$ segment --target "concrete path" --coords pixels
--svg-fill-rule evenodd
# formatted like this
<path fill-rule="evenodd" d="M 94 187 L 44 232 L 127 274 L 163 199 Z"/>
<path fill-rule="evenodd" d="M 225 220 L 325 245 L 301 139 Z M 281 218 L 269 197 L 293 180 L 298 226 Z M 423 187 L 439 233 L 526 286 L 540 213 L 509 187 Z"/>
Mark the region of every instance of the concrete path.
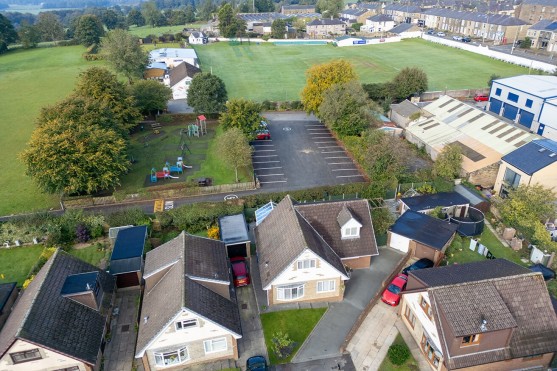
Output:
<path fill-rule="evenodd" d="M 284 365 L 279 365 L 271 367 L 271 370 L 282 371 L 327 371 L 331 370 L 354 371 L 358 370 L 354 365 L 349 355 L 346 354 L 341 356 L 318 360 L 310 361 L 307 362 L 294 364 L 292 363 Z"/>
<path fill-rule="evenodd" d="M 136 328 L 138 312 L 140 290 L 136 289 L 117 292 L 114 307 L 118 309 L 118 315 L 114 316 L 111 325 L 111 340 L 106 346 L 104 354 L 104 370 L 109 371 L 128 371 L 132 369 L 132 365 L 134 361 L 137 332 Z"/>
<path fill-rule="evenodd" d="M 352 272 L 351 279 L 347 282 L 344 300 L 339 303 L 332 303 L 294 358 L 293 363 L 340 356 L 340 349 L 347 335 L 361 313 L 380 288 L 383 282 L 390 274 L 403 255 L 396 250 L 384 247 L 379 249 L 379 256 L 373 257 L 370 269 L 356 270 Z"/>

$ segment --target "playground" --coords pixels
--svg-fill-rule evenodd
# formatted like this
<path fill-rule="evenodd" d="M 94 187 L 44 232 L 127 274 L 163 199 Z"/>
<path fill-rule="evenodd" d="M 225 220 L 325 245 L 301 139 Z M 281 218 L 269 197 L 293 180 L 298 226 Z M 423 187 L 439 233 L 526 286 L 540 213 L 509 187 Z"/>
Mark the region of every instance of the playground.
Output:
<path fill-rule="evenodd" d="M 234 171 L 227 168 L 222 162 L 215 144 L 215 138 L 223 132 L 216 121 L 212 121 L 201 118 L 182 117 L 178 115 L 170 122 L 147 122 L 142 124 L 142 129 L 132 135 L 130 146 L 130 158 L 132 162 L 131 170 L 122 180 L 122 186 L 116 190 L 125 193 L 135 193 L 145 188 L 182 183 L 200 178 L 212 178 L 213 185 L 235 183 Z M 251 181 L 252 174 L 251 169 L 243 169 L 240 181 Z"/>

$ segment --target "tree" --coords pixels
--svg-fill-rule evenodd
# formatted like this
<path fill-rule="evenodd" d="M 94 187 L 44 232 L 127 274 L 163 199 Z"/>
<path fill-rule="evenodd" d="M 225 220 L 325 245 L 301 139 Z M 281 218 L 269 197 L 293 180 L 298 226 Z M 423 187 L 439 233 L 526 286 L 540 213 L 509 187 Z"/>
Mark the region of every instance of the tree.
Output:
<path fill-rule="evenodd" d="M 168 100 L 172 99 L 172 90 L 168 87 L 154 80 L 142 80 L 130 86 L 132 96 L 135 98 L 136 106 L 142 113 L 147 115 L 157 111 L 165 110 Z"/>
<path fill-rule="evenodd" d="M 104 29 L 102 23 L 98 17 L 94 15 L 90 14 L 82 15 L 77 22 L 77 25 L 75 31 L 75 36 L 81 44 L 87 47 L 99 43 L 101 37 L 104 33 Z"/>
<path fill-rule="evenodd" d="M 316 10 L 324 16 L 322 17 L 337 17 L 342 9 L 344 8 L 344 2 L 341 0 L 318 0 L 316 6 Z"/>
<path fill-rule="evenodd" d="M 57 15 L 53 13 L 47 12 L 41 12 L 38 16 L 38 20 L 35 26 L 36 26 L 40 33 L 42 41 L 56 41 L 64 39 L 64 28 Z"/>
<path fill-rule="evenodd" d="M 272 24 L 271 27 L 271 37 L 277 39 L 283 39 L 287 31 L 286 30 L 286 21 L 283 19 L 275 19 Z"/>
<path fill-rule="evenodd" d="M 318 116 L 325 124 L 329 128 L 342 136 L 359 135 L 370 126 L 370 122 L 377 121 L 370 110 L 370 103 L 367 98 L 367 95 L 359 82 L 353 80 L 348 82 L 334 85 L 325 91 L 323 97 L 323 101 L 319 109 Z"/>
<path fill-rule="evenodd" d="M 34 131 L 26 148 L 20 156 L 26 167 L 26 173 L 34 179 L 42 190 L 49 193 L 63 193 L 67 194 L 84 193 L 90 194 L 102 190 L 111 189 L 119 184 L 119 179 L 129 168 L 126 151 L 127 147 L 124 139 L 114 131 L 93 125 L 76 124 L 70 121 L 53 120 L 46 123 Z"/>
<path fill-rule="evenodd" d="M 191 5 L 187 5 L 184 12 L 185 14 L 185 22 L 188 23 L 195 22 L 196 18 L 195 15 L 195 11 L 192 5 L 190 4 Z"/>
<path fill-rule="evenodd" d="M 224 163 L 235 170 L 235 178 L 237 183 L 239 181 L 238 174 L 238 168 L 243 167 L 248 167 L 251 163 L 251 157 L 253 149 L 249 144 L 247 138 L 239 128 L 234 127 L 225 131 L 222 135 L 217 138 L 217 147 Z"/>
<path fill-rule="evenodd" d="M 219 113 L 223 111 L 225 107 L 225 102 L 228 100 L 226 88 L 223 81 L 218 76 L 207 73 L 200 73 L 195 75 L 188 90 L 188 94 L 187 101 L 188 105 L 192 107 L 196 113 Z"/>
<path fill-rule="evenodd" d="M 519 45 L 520 48 L 525 49 L 530 49 L 532 45 L 532 41 L 530 37 L 525 37 L 525 38 Z"/>
<path fill-rule="evenodd" d="M 434 164 L 433 170 L 433 174 L 449 180 L 453 180 L 459 176 L 462 166 L 462 154 L 461 147 L 453 143 L 452 144 L 446 145 L 438 156 Z"/>
<path fill-rule="evenodd" d="M 399 139 L 394 136 L 386 134 L 385 132 L 373 129 L 369 129 L 364 134 L 362 138 L 362 150 L 360 155 L 364 157 L 364 167 L 373 182 L 380 184 L 384 187 L 395 187 L 398 182 L 398 178 L 404 173 L 406 169 L 403 157 L 399 148 L 400 146 Z"/>
<path fill-rule="evenodd" d="M 129 25 L 135 25 L 139 27 L 144 26 L 145 24 L 145 20 L 142 14 L 139 10 L 134 8 L 130 10 L 126 18 L 126 23 Z"/>
<path fill-rule="evenodd" d="M 11 22 L 4 15 L 0 14 L 0 55 L 8 50 L 8 45 L 15 42 L 18 36 Z"/>
<path fill-rule="evenodd" d="M 422 69 L 415 67 L 405 67 L 397 74 L 393 80 L 394 92 L 394 97 L 401 100 L 406 99 L 415 94 L 419 95 L 428 89 L 428 81 L 427 74 Z"/>
<path fill-rule="evenodd" d="M 104 55 L 106 60 L 110 63 L 115 70 L 125 75 L 131 85 L 133 78 L 141 78 L 146 67 L 149 61 L 147 53 L 140 45 L 136 37 L 124 30 L 118 29 L 109 32 L 102 41 L 101 50 Z"/>
<path fill-rule="evenodd" d="M 261 110 L 261 104 L 241 98 L 239 99 L 232 99 L 226 103 L 226 111 L 221 116 L 220 121 L 225 129 L 236 128 L 240 129 L 246 137 L 253 138 L 255 130 L 257 131 L 263 118 L 260 114 Z"/>
<path fill-rule="evenodd" d="M 186 15 L 184 11 L 182 10 L 170 10 L 166 13 L 166 17 L 169 25 L 184 25 L 186 22 Z"/>
<path fill-rule="evenodd" d="M 198 12 L 198 16 L 200 20 L 207 21 L 211 19 L 213 13 L 216 9 L 214 4 L 212 0 L 202 0 L 200 6 L 197 8 Z"/>
<path fill-rule="evenodd" d="M 220 34 L 224 37 L 235 37 L 245 31 L 245 22 L 238 18 L 237 18 L 235 13 L 232 7 L 229 3 L 224 3 L 218 11 L 219 27 Z"/>
<path fill-rule="evenodd" d="M 273 1 L 271 0 L 256 0 L 254 2 L 255 4 L 255 8 L 258 13 L 273 12 L 275 11 L 275 7 Z"/>
<path fill-rule="evenodd" d="M 154 1 L 147 2 L 143 2 L 141 5 L 142 13 L 144 19 L 146 23 L 153 27 L 155 27 L 163 25 L 161 21 L 163 17 L 161 12 L 157 7 Z"/>
<path fill-rule="evenodd" d="M 488 87 L 491 88 L 493 81 L 501 78 L 502 77 L 496 74 L 492 74 L 490 77 L 490 79 L 488 81 Z"/>
<path fill-rule="evenodd" d="M 26 22 L 22 25 L 21 25 L 18 33 L 19 39 L 24 49 L 35 48 L 40 41 L 41 37 L 39 30 L 35 26 L 27 24 Z"/>
<path fill-rule="evenodd" d="M 356 79 L 356 75 L 350 63 L 344 60 L 337 60 L 330 62 L 313 66 L 308 69 L 306 73 L 306 84 L 301 94 L 301 100 L 305 110 L 309 113 L 317 113 L 323 100 L 323 95 L 326 90 L 335 84 L 347 82 Z"/>
<path fill-rule="evenodd" d="M 121 29 L 127 29 L 126 22 L 122 14 L 120 14 L 113 9 L 106 9 L 100 15 L 102 23 L 105 25 L 108 30 Z"/>

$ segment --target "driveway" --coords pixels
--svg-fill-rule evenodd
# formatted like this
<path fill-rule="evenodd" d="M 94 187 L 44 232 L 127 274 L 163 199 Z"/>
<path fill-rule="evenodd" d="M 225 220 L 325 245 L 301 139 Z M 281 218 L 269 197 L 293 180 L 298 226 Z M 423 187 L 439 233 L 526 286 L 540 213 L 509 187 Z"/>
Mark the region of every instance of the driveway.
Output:
<path fill-rule="evenodd" d="M 246 360 L 251 357 L 257 355 L 263 355 L 268 359 L 261 322 L 255 297 L 253 285 L 247 285 L 249 286 L 237 288 L 236 292 L 241 320 L 242 330 L 242 338 L 238 340 L 239 359 L 237 362 L 238 366 L 245 370 Z"/>
<path fill-rule="evenodd" d="M 179 113 L 193 113 L 193 108 L 192 108 L 187 104 L 187 100 L 185 99 L 179 99 L 177 100 L 172 100 L 168 101 L 167 106 L 167 111 L 174 114 Z"/>
<path fill-rule="evenodd" d="M 340 356 L 340 349 L 347 335 L 363 310 L 379 290 L 384 280 L 388 278 L 392 271 L 404 254 L 391 248 L 383 247 L 379 249 L 379 256 L 372 257 L 371 267 L 367 269 L 353 270 L 350 280 L 346 284 L 345 296 L 342 302 L 332 304 L 314 329 L 292 361 L 295 363 L 319 359 Z"/>

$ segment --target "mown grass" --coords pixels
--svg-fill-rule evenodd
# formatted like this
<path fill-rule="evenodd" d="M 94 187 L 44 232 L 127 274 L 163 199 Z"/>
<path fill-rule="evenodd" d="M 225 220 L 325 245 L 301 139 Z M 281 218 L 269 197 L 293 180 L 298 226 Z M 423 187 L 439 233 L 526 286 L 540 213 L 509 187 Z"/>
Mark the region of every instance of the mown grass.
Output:
<path fill-rule="evenodd" d="M 35 245 L 31 246 L 14 247 L 9 249 L 0 249 L 0 283 L 17 282 L 19 287 L 21 286 L 34 266 L 37 262 L 44 248 L 42 245 Z"/>
<path fill-rule="evenodd" d="M 143 26 L 140 27 L 134 26 L 129 27 L 129 32 L 134 35 L 140 37 L 145 37 L 151 35 L 160 36 L 164 34 L 171 34 L 173 35 L 180 32 L 185 28 L 194 28 L 199 29 L 205 22 L 197 22 L 195 23 L 187 23 L 186 25 L 166 26 L 159 27 Z"/>
<path fill-rule="evenodd" d="M 200 60 L 202 70 L 211 71 L 223 79 L 231 98 L 241 97 L 258 101 L 269 100 L 299 100 L 301 90 L 305 84 L 305 71 L 314 64 L 322 63 L 337 59 L 346 59 L 352 63 L 362 83 L 383 82 L 390 80 L 404 67 L 415 66 L 422 68 L 429 76 L 429 90 L 464 89 L 485 88 L 491 75 L 495 74 L 504 77 L 527 73 L 528 69 L 498 61 L 476 54 L 416 39 L 411 39 L 396 43 L 358 47 L 311 46 L 301 45 L 276 46 L 270 43 L 255 43 L 232 46 L 225 42 L 194 46 Z"/>
<path fill-rule="evenodd" d="M 77 249 L 73 248 L 68 253 L 94 266 L 99 267 L 101 260 L 109 255 L 109 250 L 104 249 L 99 251 L 97 243 L 92 245 L 84 248 Z"/>
<path fill-rule="evenodd" d="M 399 366 L 395 365 L 389 360 L 388 355 L 385 357 L 379 368 L 379 371 L 415 371 L 419 370 L 419 366 L 418 366 L 417 362 L 410 352 L 410 357 L 406 361 L 406 362 Z M 394 340 L 393 344 L 400 344 L 407 345 L 404 340 L 400 333 L 399 333 Z"/>

